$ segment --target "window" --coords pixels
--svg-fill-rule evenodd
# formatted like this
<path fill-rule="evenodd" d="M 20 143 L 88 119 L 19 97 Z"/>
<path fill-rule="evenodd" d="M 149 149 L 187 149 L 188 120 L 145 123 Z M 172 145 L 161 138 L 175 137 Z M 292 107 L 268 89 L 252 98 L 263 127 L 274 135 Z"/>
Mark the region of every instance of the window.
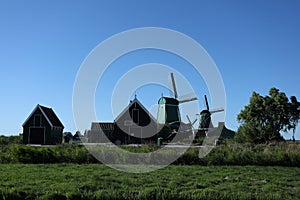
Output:
<path fill-rule="evenodd" d="M 139 125 L 139 109 L 134 108 L 132 111 L 132 119 L 135 124 Z"/>
<path fill-rule="evenodd" d="M 38 114 L 34 116 L 34 126 L 40 127 L 41 125 L 41 115 Z"/>

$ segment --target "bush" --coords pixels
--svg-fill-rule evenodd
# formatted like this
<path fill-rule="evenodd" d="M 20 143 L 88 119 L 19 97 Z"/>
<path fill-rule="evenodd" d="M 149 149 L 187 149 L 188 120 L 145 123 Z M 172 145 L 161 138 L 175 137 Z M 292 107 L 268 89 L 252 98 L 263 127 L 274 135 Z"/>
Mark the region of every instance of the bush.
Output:
<path fill-rule="evenodd" d="M 300 167 L 300 143 L 285 142 L 266 144 L 260 144 L 256 145 L 249 143 L 243 144 L 226 141 L 226 143 L 214 147 L 210 153 L 203 158 L 199 158 L 199 148 L 190 148 L 172 164 L 177 165 L 254 165 L 271 166 L 275 165 L 280 166 L 295 166 Z M 0 146 L 0 163 L 77 163 L 79 164 L 100 163 L 84 146 L 72 145 L 67 145 L 61 145 L 50 147 L 37 147 L 21 145 Z M 119 154 L 113 147 L 109 148 L 100 146 L 96 146 L 88 149 L 92 152 L 97 155 L 105 156 L 116 163 L 122 163 L 122 161 L 127 160 L 138 163 L 160 163 L 170 157 L 176 155 L 176 149 L 169 148 L 168 151 L 164 151 L 158 155 L 154 154 L 149 154 L 149 157 L 145 159 L 142 157 L 135 156 L 134 158 L 125 154 Z M 160 147 L 153 145 L 147 146 L 133 147 L 122 146 L 123 149 L 130 152 L 147 153 L 157 150 Z"/>
<path fill-rule="evenodd" d="M 17 135 L 19 136 L 5 136 L 1 135 L 0 138 L 0 145 L 5 145 L 18 144 L 22 144 L 22 134 Z"/>

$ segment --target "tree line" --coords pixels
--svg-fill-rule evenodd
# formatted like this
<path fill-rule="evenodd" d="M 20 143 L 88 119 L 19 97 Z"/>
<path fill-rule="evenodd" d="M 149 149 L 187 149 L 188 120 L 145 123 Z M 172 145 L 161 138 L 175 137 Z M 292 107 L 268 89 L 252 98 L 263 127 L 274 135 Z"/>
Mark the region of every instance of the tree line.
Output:
<path fill-rule="evenodd" d="M 269 91 L 269 95 L 262 96 L 254 91 L 251 97 L 249 104 L 245 106 L 243 110 L 238 114 L 237 118 L 241 125 L 238 129 L 236 134 L 235 139 L 240 142 L 261 143 L 267 143 L 271 141 L 278 141 L 283 140 L 281 133 L 286 133 L 289 131 L 293 131 L 292 139 L 295 140 L 295 134 L 296 128 L 300 118 L 300 103 L 294 95 L 288 98 L 284 92 L 280 92 L 278 88 L 271 88 Z"/>

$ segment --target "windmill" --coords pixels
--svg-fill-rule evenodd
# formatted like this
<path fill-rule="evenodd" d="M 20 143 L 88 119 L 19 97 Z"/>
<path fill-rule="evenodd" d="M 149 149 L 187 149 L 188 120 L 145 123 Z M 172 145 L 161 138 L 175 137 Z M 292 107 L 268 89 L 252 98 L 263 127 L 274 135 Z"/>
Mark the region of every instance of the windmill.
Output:
<path fill-rule="evenodd" d="M 211 121 L 211 115 L 218 112 L 223 112 L 224 110 L 223 108 L 214 110 L 210 110 L 209 108 L 208 99 L 207 101 L 207 97 L 205 94 L 204 96 L 206 107 L 206 109 L 201 111 L 200 114 L 196 114 L 199 115 L 200 115 L 199 130 L 203 130 L 205 131 L 209 129 L 207 128 L 213 127 Z"/>
<path fill-rule="evenodd" d="M 182 99 L 179 100 L 175 81 L 173 72 L 170 75 L 174 97 L 166 97 L 162 96 L 158 101 L 158 108 L 157 119 L 158 123 L 163 125 L 168 123 L 173 131 L 174 128 L 177 132 L 181 122 L 179 107 L 179 104 L 184 103 L 185 103 L 197 100 L 198 99 L 194 96 L 190 98 L 186 98 Z"/>
<path fill-rule="evenodd" d="M 197 119 L 197 117 L 192 123 L 188 115 L 186 115 L 186 116 L 188 120 L 189 124 L 188 124 L 194 136 L 195 133 L 193 125 L 196 123 Z"/>

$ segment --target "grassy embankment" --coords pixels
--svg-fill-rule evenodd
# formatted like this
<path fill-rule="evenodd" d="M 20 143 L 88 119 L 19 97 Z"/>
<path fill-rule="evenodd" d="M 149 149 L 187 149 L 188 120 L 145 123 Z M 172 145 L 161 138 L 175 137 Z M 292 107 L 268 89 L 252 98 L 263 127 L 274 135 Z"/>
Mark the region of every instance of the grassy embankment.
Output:
<path fill-rule="evenodd" d="M 178 159 L 172 164 L 177 165 L 200 165 L 204 166 L 213 165 L 249 165 L 272 166 L 281 166 L 300 167 L 300 143 L 286 142 L 274 144 L 263 144 L 259 145 L 247 144 L 229 143 L 215 147 L 206 157 L 200 159 L 198 158 L 199 150 L 198 148 L 189 149 Z M 22 145 L 13 145 L 9 146 L 5 145 L 0 147 L 0 163 L 4 164 L 13 163 L 29 163 L 33 164 L 42 163 L 75 163 L 79 164 L 100 163 L 85 148 L 74 145 L 60 145 L 52 147 L 33 147 Z M 100 146 L 91 150 L 104 157 L 108 157 L 118 163 L 130 158 L 125 155 L 120 155 L 117 151 L 118 149 L 111 147 L 106 148 Z M 149 163 L 154 164 L 176 154 L 176 150 L 170 148 L 161 153 L 159 157 L 150 153 L 147 159 L 138 156 L 135 156 L 137 163 Z M 155 146 L 144 146 L 140 147 L 122 147 L 126 150 L 131 152 L 148 153 L 154 151 L 159 147 Z"/>
<path fill-rule="evenodd" d="M 0 199 L 91 199 L 279 199 L 300 199 L 300 168 L 288 167 L 236 166 L 171 166 L 154 172 L 143 174 L 133 174 L 117 171 L 100 164 L 79 165 L 75 164 L 2 164 L 0 167 Z"/>
<path fill-rule="evenodd" d="M 209 155 L 201 159 L 198 158 L 198 149 L 190 149 L 170 166 L 160 170 L 144 174 L 131 174 L 117 171 L 100 164 L 85 148 L 74 145 L 63 145 L 52 147 L 33 147 L 22 145 L 0 145 L 0 199 L 133 199 L 300 199 L 300 144 L 288 142 L 273 144 L 265 144 L 259 145 L 230 143 L 215 147 Z M 144 146 L 142 147 L 124 147 L 127 151 L 136 152 L 151 152 L 159 147 L 153 146 Z M 106 155 L 113 156 L 113 148 L 98 147 L 94 149 Z M 159 159 L 170 155 L 171 151 L 164 153 Z M 126 156 L 117 159 L 125 160 Z"/>

